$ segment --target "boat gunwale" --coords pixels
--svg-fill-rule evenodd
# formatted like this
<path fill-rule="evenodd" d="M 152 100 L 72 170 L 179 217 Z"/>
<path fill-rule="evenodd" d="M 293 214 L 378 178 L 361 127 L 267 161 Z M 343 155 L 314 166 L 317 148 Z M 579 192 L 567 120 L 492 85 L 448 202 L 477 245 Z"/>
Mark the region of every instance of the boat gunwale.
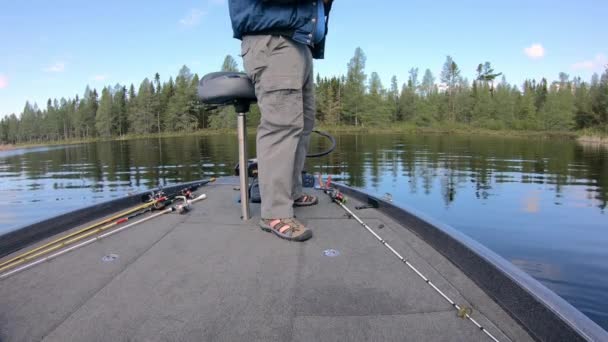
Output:
<path fill-rule="evenodd" d="M 608 332 L 569 303 L 535 279 L 505 259 L 465 234 L 446 224 L 438 221 L 406 205 L 396 205 L 358 189 L 339 183 L 331 183 L 342 192 L 364 203 L 372 202 L 378 205 L 377 210 L 386 215 L 414 233 L 457 267 L 474 282 L 529 333 L 535 339 L 543 341 L 555 340 L 582 341 L 608 341 Z"/>
<path fill-rule="evenodd" d="M 534 339 L 541 340 L 608 340 L 608 333 L 581 312 L 538 281 L 502 257 L 463 233 L 448 225 L 435 220 L 406 205 L 396 205 L 358 189 L 337 183 L 331 183 L 346 194 L 364 203 L 371 199 L 379 205 L 376 209 L 410 230 L 456 266 L 525 329 Z M 0 259 L 39 242 L 83 224 L 114 214 L 118 211 L 142 203 L 142 196 L 160 189 L 156 188 L 122 198 L 111 200 L 70 211 L 22 227 L 0 236 Z M 161 188 L 168 192 L 174 192 L 186 187 L 203 184 L 209 180 L 191 181 Z M 214 184 L 223 184 L 221 177 Z"/>

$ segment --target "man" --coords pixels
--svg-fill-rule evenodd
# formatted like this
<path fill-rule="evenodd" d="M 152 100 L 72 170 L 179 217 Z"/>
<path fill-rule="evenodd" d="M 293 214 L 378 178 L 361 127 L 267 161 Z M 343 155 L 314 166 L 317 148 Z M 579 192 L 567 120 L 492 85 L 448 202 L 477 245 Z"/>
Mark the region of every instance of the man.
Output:
<path fill-rule="evenodd" d="M 253 82 L 262 116 L 257 135 L 257 149 L 260 191 L 262 202 L 260 228 L 290 241 L 304 241 L 312 237 L 312 231 L 294 217 L 293 206 L 313 206 L 319 201 L 316 197 L 302 193 L 301 176 L 312 130 L 314 125 L 315 107 L 312 58 L 323 59 L 329 13 L 333 0 L 230 0 L 229 5 L 234 37 L 242 40 L 242 55 L 246 72 Z"/>

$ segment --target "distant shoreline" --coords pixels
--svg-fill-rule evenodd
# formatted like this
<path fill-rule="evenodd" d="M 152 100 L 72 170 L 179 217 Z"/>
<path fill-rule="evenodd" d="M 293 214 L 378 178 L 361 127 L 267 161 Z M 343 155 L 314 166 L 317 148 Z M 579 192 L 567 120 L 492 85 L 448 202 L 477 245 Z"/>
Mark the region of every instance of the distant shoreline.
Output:
<path fill-rule="evenodd" d="M 581 136 L 576 140 L 581 144 L 587 146 L 600 146 L 607 147 L 608 149 L 608 137 L 594 136 Z"/>
<path fill-rule="evenodd" d="M 575 140 L 581 144 L 608 147 L 608 135 L 600 135 L 583 131 L 577 132 L 551 131 L 529 131 L 507 130 L 493 130 L 477 128 L 455 126 L 449 127 L 419 127 L 412 125 L 401 125 L 389 127 L 335 126 L 319 125 L 316 129 L 332 133 L 351 134 L 436 134 L 484 136 L 551 139 L 551 138 Z M 236 129 L 203 129 L 190 132 L 169 132 L 138 135 L 130 134 L 119 137 L 103 138 L 71 139 L 38 143 L 33 142 L 12 144 L 0 144 L 0 151 L 7 151 L 20 148 L 79 144 L 106 141 L 123 141 L 140 139 L 163 138 L 189 136 L 232 135 L 236 135 Z M 255 134 L 255 127 L 249 127 L 249 134 Z"/>

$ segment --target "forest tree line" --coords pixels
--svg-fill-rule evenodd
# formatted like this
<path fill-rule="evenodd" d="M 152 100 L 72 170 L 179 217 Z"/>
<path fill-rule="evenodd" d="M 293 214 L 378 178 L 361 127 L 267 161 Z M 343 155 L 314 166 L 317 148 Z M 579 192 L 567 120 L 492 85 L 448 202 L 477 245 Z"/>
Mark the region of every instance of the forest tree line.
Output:
<path fill-rule="evenodd" d="M 393 76 L 388 87 L 384 86 L 378 74 L 374 71 L 368 76 L 365 69 L 366 57 L 362 49 L 357 48 L 347 67 L 347 75 L 328 78 L 316 77 L 317 121 L 326 125 L 385 126 L 403 122 L 423 126 L 439 127 L 455 123 L 475 127 L 495 129 L 566 131 L 589 129 L 608 133 L 608 66 L 602 75 L 594 74 L 589 82 L 560 72 L 558 81 L 550 83 L 546 80 L 526 80 L 521 87 L 509 84 L 502 73 L 495 71 L 489 62 L 479 63 L 473 82 L 462 76 L 462 71 L 451 56 L 447 56 L 440 75 L 436 76 L 427 68 L 423 74 L 418 68 L 410 68 L 406 82 L 400 85 L 397 77 Z M 87 86 L 82 97 L 49 99 L 43 109 L 27 101 L 22 113 L 9 115 L 0 120 L 0 143 L 21 143 L 93 138 L 110 138 L 133 134 L 137 135 L 170 132 L 187 132 L 203 129 L 229 128 L 236 125 L 235 112 L 230 108 L 208 109 L 197 100 L 197 87 L 200 77 L 184 65 L 176 77 L 161 83 L 158 72 L 152 79 L 145 78 L 137 89 L 132 83 L 129 87 L 119 84 L 104 87 L 100 92 Z M 238 71 L 238 65 L 230 54 L 225 59 L 221 69 L 225 71 Z M 248 123 L 255 126 L 259 120 L 259 110 L 254 106 Z"/>

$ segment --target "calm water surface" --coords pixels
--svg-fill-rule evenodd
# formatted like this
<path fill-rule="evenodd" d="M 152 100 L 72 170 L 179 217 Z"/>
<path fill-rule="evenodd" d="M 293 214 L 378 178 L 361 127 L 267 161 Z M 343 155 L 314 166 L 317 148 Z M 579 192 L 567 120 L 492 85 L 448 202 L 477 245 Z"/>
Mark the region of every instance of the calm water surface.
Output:
<path fill-rule="evenodd" d="M 571 141 L 481 137 L 377 135 L 344 135 L 338 137 L 338 148 L 332 156 L 308 161 L 308 171 L 334 175 L 333 179 L 382 195 L 390 193 L 396 203 L 405 204 L 453 226 L 501 255 L 545 284 L 608 330 L 608 222 L 606 212 L 608 197 L 608 149 L 582 147 Z M 63 212 L 157 186 L 215 176 L 231 175 L 237 156 L 236 138 L 232 136 L 206 136 L 122 141 L 0 152 L 0 235 L 26 224 Z M 314 140 L 313 149 L 326 148 L 326 141 Z"/>

